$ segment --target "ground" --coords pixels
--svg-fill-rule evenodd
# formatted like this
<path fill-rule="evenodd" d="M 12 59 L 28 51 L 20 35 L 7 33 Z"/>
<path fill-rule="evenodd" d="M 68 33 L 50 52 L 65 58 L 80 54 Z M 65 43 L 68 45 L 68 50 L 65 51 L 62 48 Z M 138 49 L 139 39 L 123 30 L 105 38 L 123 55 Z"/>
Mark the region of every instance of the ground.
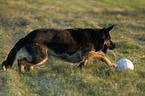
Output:
<path fill-rule="evenodd" d="M 86 66 L 85 70 L 80 70 L 77 65 L 65 62 L 52 57 L 48 60 L 42 65 L 36 66 L 32 72 L 19 73 L 16 62 L 14 64 L 13 68 L 5 72 L 0 69 L 0 95 L 3 96 L 62 96 L 60 95 L 67 96 L 98 96 L 96 95 L 111 96 L 113 95 L 118 96 L 125 96 L 129 95 L 136 96 L 144 96 L 145 92 L 145 0 L 74 0 L 10 0 L 0 0 L 0 62 L 6 59 L 8 53 L 13 46 L 19 39 L 23 37 L 31 31 L 35 29 L 42 28 L 57 28 L 61 29 L 79 27 L 83 28 L 85 27 L 100 28 L 114 24 L 115 24 L 115 27 L 111 33 L 112 40 L 117 44 L 118 48 L 114 50 L 109 52 L 106 56 L 113 62 L 117 62 L 120 58 L 126 58 L 132 61 L 134 65 L 135 69 L 131 71 L 132 70 L 127 70 L 117 71 L 113 68 L 108 66 L 103 62 L 97 60 L 95 61 L 89 61 Z M 22 56 L 21 52 L 19 57 L 23 57 Z"/>

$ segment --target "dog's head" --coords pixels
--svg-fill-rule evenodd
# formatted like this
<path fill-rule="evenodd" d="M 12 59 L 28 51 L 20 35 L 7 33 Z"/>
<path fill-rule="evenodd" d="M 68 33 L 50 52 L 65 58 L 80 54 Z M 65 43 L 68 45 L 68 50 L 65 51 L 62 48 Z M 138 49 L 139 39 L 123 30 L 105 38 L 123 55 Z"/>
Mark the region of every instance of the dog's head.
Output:
<path fill-rule="evenodd" d="M 111 36 L 110 36 L 109 32 L 113 29 L 114 25 L 111 26 L 107 28 L 104 28 L 102 29 L 103 33 L 103 37 L 104 41 L 102 49 L 103 52 L 106 53 L 110 50 L 108 49 L 112 50 L 117 47 L 111 40 Z"/>

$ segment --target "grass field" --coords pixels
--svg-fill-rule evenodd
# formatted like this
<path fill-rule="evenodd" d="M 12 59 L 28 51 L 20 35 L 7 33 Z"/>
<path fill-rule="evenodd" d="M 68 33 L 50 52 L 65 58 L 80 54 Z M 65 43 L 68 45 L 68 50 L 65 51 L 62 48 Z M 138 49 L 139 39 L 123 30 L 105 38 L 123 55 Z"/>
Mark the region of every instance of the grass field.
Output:
<path fill-rule="evenodd" d="M 113 68 L 109 67 L 103 62 L 97 60 L 88 62 L 85 70 L 80 70 L 77 66 L 67 62 L 61 61 L 56 58 L 52 57 L 46 62 L 42 65 L 36 66 L 34 71 L 30 72 L 20 73 L 18 71 L 17 63 L 16 61 L 12 69 L 5 71 L 0 70 L 0 96 L 99 96 L 97 95 L 104 96 L 144 96 L 145 92 L 145 0 L 0 0 L 0 62 L 6 59 L 8 53 L 13 46 L 19 39 L 23 37 L 31 31 L 35 29 L 42 28 L 60 28 L 87 27 L 95 27 L 99 28 L 106 27 L 112 24 L 115 24 L 115 28 L 111 33 L 112 39 L 118 46 L 118 48 L 114 50 L 109 52 L 106 56 L 113 62 L 117 62 L 120 58 L 128 58 L 133 62 L 135 69 L 132 71 L 129 70 L 117 71 Z M 21 56 L 24 54 L 20 54 L 20 58 Z"/>

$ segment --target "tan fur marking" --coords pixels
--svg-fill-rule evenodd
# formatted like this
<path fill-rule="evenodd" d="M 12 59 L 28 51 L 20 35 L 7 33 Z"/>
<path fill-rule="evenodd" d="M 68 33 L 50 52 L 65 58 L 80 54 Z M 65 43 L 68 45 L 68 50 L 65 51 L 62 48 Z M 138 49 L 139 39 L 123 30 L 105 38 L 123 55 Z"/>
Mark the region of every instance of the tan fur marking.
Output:
<path fill-rule="evenodd" d="M 34 65 L 39 65 L 45 62 L 48 58 L 47 54 L 45 59 L 44 59 L 40 62 Z M 48 50 L 49 49 L 46 49 L 46 54 Z"/>
<path fill-rule="evenodd" d="M 91 51 L 87 53 L 86 56 L 87 58 L 91 60 L 98 59 L 102 60 L 103 61 L 108 65 L 111 66 L 115 66 L 116 68 L 117 65 L 110 62 L 110 61 L 105 55 L 94 51 Z"/>
<path fill-rule="evenodd" d="M 34 65 L 39 65 L 45 62 L 48 58 L 47 57 L 40 62 Z"/>
<path fill-rule="evenodd" d="M 19 59 L 18 62 L 19 72 L 24 72 L 24 64 L 22 64 L 22 59 Z"/>

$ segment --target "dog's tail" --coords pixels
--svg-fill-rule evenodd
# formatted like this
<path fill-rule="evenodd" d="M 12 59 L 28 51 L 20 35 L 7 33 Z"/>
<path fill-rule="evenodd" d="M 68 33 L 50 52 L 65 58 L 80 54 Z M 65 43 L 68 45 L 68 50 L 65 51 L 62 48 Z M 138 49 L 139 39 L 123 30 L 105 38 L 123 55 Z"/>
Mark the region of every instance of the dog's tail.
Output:
<path fill-rule="evenodd" d="M 19 50 L 23 47 L 25 42 L 24 43 L 24 38 L 23 38 L 19 40 L 14 46 L 9 53 L 7 58 L 4 62 L 3 60 L 2 67 L 5 71 L 5 67 L 7 70 L 7 68 L 11 68 L 13 64 L 13 63 L 15 60 L 17 54 Z"/>

